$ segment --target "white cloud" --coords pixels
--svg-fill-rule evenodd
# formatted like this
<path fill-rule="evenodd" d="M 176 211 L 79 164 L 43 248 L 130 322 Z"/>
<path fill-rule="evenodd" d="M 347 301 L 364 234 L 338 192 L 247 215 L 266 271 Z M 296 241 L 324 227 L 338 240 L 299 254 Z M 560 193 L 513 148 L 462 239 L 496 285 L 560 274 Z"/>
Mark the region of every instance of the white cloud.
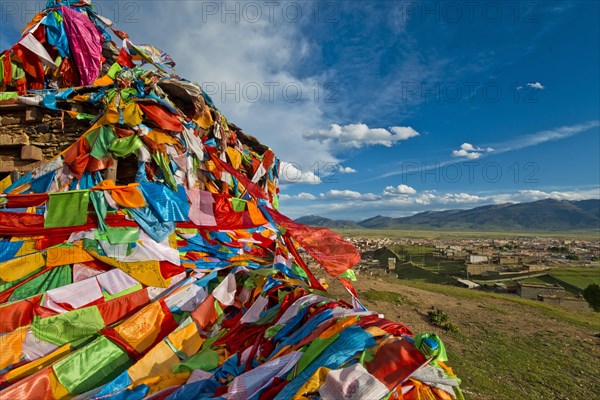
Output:
<path fill-rule="evenodd" d="M 317 140 L 323 143 L 329 144 L 332 151 L 340 148 L 359 148 L 367 146 L 382 145 L 386 147 L 390 147 L 401 141 L 414 137 L 419 136 L 419 133 L 411 127 L 392 127 L 388 129 L 380 128 L 371 128 L 362 123 L 343 125 L 332 124 L 329 130 L 310 130 L 303 135 L 307 139 Z"/>
<path fill-rule="evenodd" d="M 320 198 L 326 200 L 355 200 L 372 201 L 380 199 L 380 196 L 370 193 L 361 194 L 360 192 L 348 190 L 330 190 L 320 194 Z"/>
<path fill-rule="evenodd" d="M 439 193 L 433 189 L 429 191 L 425 191 L 418 195 L 417 196 L 405 197 L 400 202 L 405 205 L 419 205 L 423 206 L 428 205 L 443 205 L 456 204 L 460 205 L 467 204 L 476 204 L 486 199 L 479 196 L 466 193 Z M 394 199 L 392 202 L 396 202 Z"/>
<path fill-rule="evenodd" d="M 357 173 L 357 170 L 353 168 L 349 167 L 344 167 L 340 165 L 339 167 L 338 165 L 337 172 L 338 172 L 342 174 L 350 174 Z"/>
<path fill-rule="evenodd" d="M 403 127 L 395 126 L 390 128 L 391 131 L 397 135 L 395 136 L 397 140 L 406 140 L 413 137 L 419 136 L 419 133 L 416 131 L 411 127 Z"/>
<path fill-rule="evenodd" d="M 402 184 L 401 185 L 395 186 L 387 186 L 384 190 L 383 194 L 386 196 L 404 195 L 411 194 L 416 194 L 417 192 L 415 189 L 409 186 Z"/>
<path fill-rule="evenodd" d="M 485 198 L 479 196 L 461 192 L 462 193 L 448 193 L 436 196 L 435 201 L 441 204 L 451 204 L 476 203 L 485 200 Z"/>
<path fill-rule="evenodd" d="M 469 143 L 463 143 L 460 149 L 452 151 L 452 155 L 455 157 L 460 157 L 470 159 L 476 159 L 482 156 L 483 152 L 493 152 L 494 148 L 489 147 L 484 149 L 476 147 Z"/>
<path fill-rule="evenodd" d="M 436 204 L 440 205 L 453 204 L 466 204 L 477 203 L 488 199 L 489 198 L 467 193 L 439 193 L 434 190 L 429 190 L 418 194 L 414 188 L 406 185 L 399 185 L 397 186 L 387 186 L 383 191 L 381 195 L 370 193 L 361 193 L 357 191 L 347 190 L 332 190 L 319 194 L 319 199 L 326 200 L 346 201 L 355 202 L 368 202 L 369 207 L 387 207 L 413 205 L 427 205 Z"/>
<path fill-rule="evenodd" d="M 314 195 L 310 193 L 304 192 L 302 192 L 295 195 L 291 195 L 283 194 L 280 195 L 280 199 L 282 200 L 295 201 L 293 200 L 308 201 L 312 201 L 317 199 L 318 198 Z"/>
<path fill-rule="evenodd" d="M 524 136 L 516 140 L 509 141 L 502 143 L 496 144 L 496 152 L 501 153 L 517 150 L 538 145 L 547 142 L 565 139 L 593 128 L 600 126 L 600 121 L 596 120 L 574 125 L 559 127 Z"/>
<path fill-rule="evenodd" d="M 281 12 L 282 6 L 270 15 L 267 6 L 260 3 L 247 7 L 242 3 L 179 1 L 175 7 L 173 2 L 145 2 L 134 16 L 139 23 L 124 24 L 118 20 L 117 28 L 127 31 L 134 43 L 151 43 L 169 53 L 177 63 L 177 75 L 199 83 L 211 96 L 215 104 L 229 120 L 273 149 L 279 158 L 298 164 L 305 168 L 316 163 L 335 163 L 339 161 L 326 146 L 305 139 L 302 133 L 319 126 L 326 126 L 331 122 L 324 117 L 324 101 L 314 101 L 314 87 L 321 87 L 329 78 L 326 70 L 317 76 L 299 77 L 295 71 L 318 47 L 316 43 L 308 41 L 302 31 L 302 26 L 310 21 L 307 10 L 302 10 L 303 18 L 291 24 Z M 258 6 L 263 16 L 257 21 L 248 13 Z M 100 2 L 105 14 L 110 17 L 109 2 Z M 157 15 L 169 17 L 156 19 Z"/>
<path fill-rule="evenodd" d="M 311 171 L 303 171 L 296 165 L 288 162 L 282 161 L 280 167 L 279 175 L 281 184 L 307 184 L 316 185 L 322 183 L 320 177 L 316 175 Z"/>
<path fill-rule="evenodd" d="M 302 192 L 297 195 L 294 197 L 300 200 L 315 200 L 318 198 L 312 194 L 304 192 Z"/>
<path fill-rule="evenodd" d="M 513 193 L 493 195 L 493 199 L 495 203 L 514 202 L 524 202 L 535 201 L 549 198 L 557 200 L 564 200 L 575 201 L 596 198 L 600 198 L 600 189 L 595 189 L 568 191 L 552 191 L 530 190 L 523 190 Z"/>
<path fill-rule="evenodd" d="M 526 86 L 537 90 L 541 90 L 545 89 L 545 85 L 544 87 L 540 82 L 534 82 L 532 83 L 527 83 Z"/>

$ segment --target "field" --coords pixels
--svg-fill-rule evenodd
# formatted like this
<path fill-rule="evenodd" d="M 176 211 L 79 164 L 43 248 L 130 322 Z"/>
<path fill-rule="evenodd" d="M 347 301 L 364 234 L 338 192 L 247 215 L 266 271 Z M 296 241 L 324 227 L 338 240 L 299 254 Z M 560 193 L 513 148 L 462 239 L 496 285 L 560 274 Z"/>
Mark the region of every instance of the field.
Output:
<path fill-rule="evenodd" d="M 600 267 L 596 267 L 592 268 L 566 268 L 554 269 L 550 271 L 550 275 L 580 288 L 583 289 L 592 283 L 600 284 Z"/>
<path fill-rule="evenodd" d="M 548 271 L 548 273 L 538 277 L 529 278 L 522 280 L 525 282 L 535 283 L 558 284 L 565 287 L 566 291 L 574 295 L 578 295 L 589 285 L 595 283 L 600 285 L 600 267 L 590 267 L 586 268 L 559 268 Z"/>
<path fill-rule="evenodd" d="M 434 332 L 440 334 L 445 343 L 450 361 L 448 363 L 462 380 L 461 386 L 467 399 L 594 399 L 600 391 L 600 369 L 595 367 L 600 356 L 600 319 L 598 314 L 589 313 L 579 314 L 548 306 L 536 301 L 418 281 L 375 277 L 359 276 L 355 286 L 363 303 L 371 310 L 380 312 L 393 321 L 404 323 L 415 332 Z M 442 310 L 449 315 L 450 321 L 458 327 L 459 332 L 446 332 L 428 323 L 427 313 L 432 307 Z M 341 288 L 332 283 L 331 293 L 347 300 L 347 293 Z"/>
<path fill-rule="evenodd" d="M 434 257 L 432 253 L 437 250 L 433 247 L 409 245 L 398 245 L 396 246 L 391 246 L 390 250 L 395 253 L 398 258 L 415 266 L 418 266 L 428 271 L 443 275 L 460 275 L 464 270 L 464 262 L 447 260 Z"/>

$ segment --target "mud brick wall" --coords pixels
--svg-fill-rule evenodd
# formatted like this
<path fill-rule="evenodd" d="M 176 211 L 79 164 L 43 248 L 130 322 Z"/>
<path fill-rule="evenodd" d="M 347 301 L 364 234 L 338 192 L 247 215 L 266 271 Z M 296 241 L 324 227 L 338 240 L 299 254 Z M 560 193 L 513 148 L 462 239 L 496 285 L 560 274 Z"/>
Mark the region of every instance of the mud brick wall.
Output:
<path fill-rule="evenodd" d="M 53 158 L 79 138 L 89 128 L 89 121 L 80 121 L 70 116 L 65 112 L 51 110 L 19 104 L 0 104 L 0 173 L 4 174 L 13 172 L 24 173 L 32 170 L 44 160 Z"/>

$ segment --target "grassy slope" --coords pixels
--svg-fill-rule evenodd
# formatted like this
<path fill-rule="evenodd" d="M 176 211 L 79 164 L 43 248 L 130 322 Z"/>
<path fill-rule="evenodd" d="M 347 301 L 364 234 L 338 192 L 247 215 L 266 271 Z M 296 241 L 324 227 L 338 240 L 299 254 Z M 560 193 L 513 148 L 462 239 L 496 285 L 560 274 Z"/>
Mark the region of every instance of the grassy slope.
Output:
<path fill-rule="evenodd" d="M 579 314 L 548 306 L 539 302 L 501 295 L 424 282 L 389 278 L 361 277 L 355 284 L 361 299 L 369 309 L 385 313 L 389 319 L 404 323 L 416 332 L 427 331 L 439 333 L 445 342 L 450 359 L 449 363 L 463 382 L 462 386 L 468 399 L 593 399 L 600 393 L 600 369 L 595 367 L 600 356 L 600 339 L 594 335 L 600 333 L 600 316 L 591 313 Z M 450 320 L 460 328 L 459 333 L 443 332 L 428 323 L 426 313 L 432 306 L 448 313 Z"/>

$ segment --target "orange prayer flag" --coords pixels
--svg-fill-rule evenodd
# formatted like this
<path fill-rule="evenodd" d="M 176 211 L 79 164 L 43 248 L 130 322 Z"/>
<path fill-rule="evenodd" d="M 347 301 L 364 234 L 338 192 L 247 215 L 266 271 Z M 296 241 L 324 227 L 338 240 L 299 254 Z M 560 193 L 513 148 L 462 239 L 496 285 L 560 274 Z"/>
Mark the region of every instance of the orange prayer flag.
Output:
<path fill-rule="evenodd" d="M 98 87 L 107 86 L 111 85 L 115 81 L 107 75 L 103 75 L 103 76 L 97 79 L 93 82 L 93 85 Z"/>
<path fill-rule="evenodd" d="M 111 194 L 115 202 L 122 207 L 127 208 L 137 208 L 144 207 L 146 204 L 145 200 L 142 194 L 138 188 L 136 183 L 136 185 L 129 185 L 125 187 L 117 189 L 111 191 Z"/>
<path fill-rule="evenodd" d="M 213 325 L 213 324 L 218 318 L 218 314 L 214 305 L 215 299 L 212 293 L 191 313 L 191 316 L 197 323 L 200 329 L 205 330 Z"/>
<path fill-rule="evenodd" d="M 259 225 L 263 225 L 268 223 L 268 221 L 264 216 L 255 203 L 254 203 L 250 201 L 245 205 L 247 205 L 247 209 L 251 220 L 254 224 Z"/>

